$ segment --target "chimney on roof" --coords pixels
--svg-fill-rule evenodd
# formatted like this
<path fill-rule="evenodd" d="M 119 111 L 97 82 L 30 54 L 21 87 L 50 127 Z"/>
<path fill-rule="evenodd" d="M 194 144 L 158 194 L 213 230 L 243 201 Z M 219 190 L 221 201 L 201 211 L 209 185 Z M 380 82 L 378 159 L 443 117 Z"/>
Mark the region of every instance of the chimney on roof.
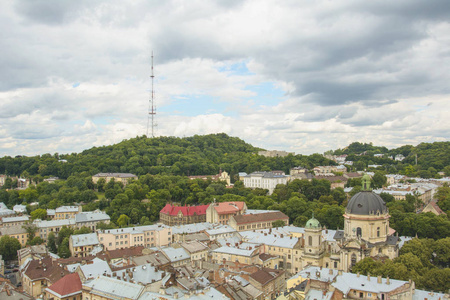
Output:
<path fill-rule="evenodd" d="M 331 269 L 329 269 L 329 275 L 333 275 L 333 270 Z"/>
<path fill-rule="evenodd" d="M 381 284 L 382 282 L 382 278 L 380 274 L 378 277 L 377 275 L 377 283 Z"/>
<path fill-rule="evenodd" d="M 389 276 L 387 276 L 386 280 L 386 284 L 389 285 L 390 283 Z"/>
<path fill-rule="evenodd" d="M 370 281 L 370 273 L 368 273 L 367 278 L 368 281 Z"/>
<path fill-rule="evenodd" d="M 358 273 L 357 271 L 357 277 L 361 276 L 360 275 L 359 271 Z"/>

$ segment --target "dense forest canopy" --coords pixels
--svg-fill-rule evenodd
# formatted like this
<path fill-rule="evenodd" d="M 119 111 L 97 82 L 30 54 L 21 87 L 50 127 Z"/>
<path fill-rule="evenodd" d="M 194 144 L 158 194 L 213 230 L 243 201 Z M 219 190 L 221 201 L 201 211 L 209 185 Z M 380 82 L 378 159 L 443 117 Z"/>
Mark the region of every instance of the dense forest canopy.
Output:
<path fill-rule="evenodd" d="M 5 174 L 19 176 L 25 173 L 25 177 L 38 177 L 55 176 L 66 180 L 69 176 L 83 172 L 87 172 L 92 175 L 101 172 L 129 172 L 137 175 L 154 174 L 183 175 L 215 175 L 221 169 L 233 175 L 243 172 L 282 170 L 288 173 L 290 168 L 301 165 L 310 168 L 319 165 L 325 165 L 335 163 L 318 154 L 307 156 L 300 155 L 271 158 L 258 155 L 259 148 L 254 147 L 235 137 L 230 137 L 225 134 L 210 134 L 210 135 L 181 138 L 171 137 L 146 138 L 145 136 L 133 138 L 111 146 L 95 147 L 81 153 L 63 154 L 47 154 L 31 157 L 19 156 L 14 158 L 10 157 L 0 158 L 0 174 Z"/>
<path fill-rule="evenodd" d="M 31 157 L 21 156 L 0 158 L 0 174 L 6 174 L 12 176 L 33 177 L 37 183 L 46 177 L 53 176 L 65 179 L 72 175 L 87 172 L 92 175 L 101 172 L 129 172 L 139 176 L 148 174 L 187 175 L 216 175 L 221 168 L 231 174 L 233 182 L 239 172 L 282 170 L 288 174 L 291 167 L 302 166 L 310 169 L 319 165 L 336 165 L 334 161 L 328 160 L 319 154 L 305 155 L 289 155 L 285 157 L 266 157 L 257 155 L 259 149 L 235 137 L 231 137 L 222 133 L 182 138 L 172 137 L 164 137 L 148 138 L 144 136 L 126 140 L 114 145 L 91 148 L 80 153 L 64 154 L 45 154 Z M 366 169 L 371 164 L 381 165 L 379 169 L 389 173 L 396 173 L 427 178 L 439 176 L 438 172 L 442 171 L 450 176 L 450 142 L 422 143 L 415 147 L 409 145 L 389 150 L 385 147 L 381 147 L 355 142 L 345 148 L 326 152 L 333 155 L 348 154 L 347 160 L 355 163 L 348 168 L 353 171 Z M 403 154 L 406 158 L 402 161 L 394 161 L 388 157 Z M 383 157 L 373 157 L 378 153 L 387 155 Z M 417 166 L 415 163 L 417 154 Z"/>

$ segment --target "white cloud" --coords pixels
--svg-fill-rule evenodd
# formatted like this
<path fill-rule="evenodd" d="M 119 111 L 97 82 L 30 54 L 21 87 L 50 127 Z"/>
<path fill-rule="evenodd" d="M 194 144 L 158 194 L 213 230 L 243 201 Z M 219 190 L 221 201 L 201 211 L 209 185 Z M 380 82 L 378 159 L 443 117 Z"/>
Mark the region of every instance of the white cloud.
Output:
<path fill-rule="evenodd" d="M 256 146 L 271 149 L 277 148 L 307 154 L 345 146 L 354 140 L 395 147 L 406 143 L 415 144 L 425 141 L 448 140 L 450 131 L 448 102 L 450 95 L 448 66 L 450 62 L 450 25 L 447 19 L 450 8 L 448 1 L 438 1 L 432 6 L 418 0 L 389 3 L 352 1 L 282 2 L 271 0 L 260 1 L 216 2 L 198 0 L 189 2 L 171 1 L 158 2 L 138 1 L 127 3 L 120 1 L 80 1 L 76 4 L 58 1 L 30 1 L 15 0 L 0 3 L 1 46 L 0 95 L 0 155 L 78 152 L 91 147 L 114 143 L 146 133 L 148 103 L 150 96 L 150 56 L 153 49 L 155 54 L 155 98 L 157 109 L 157 135 L 180 136 L 223 132 L 240 137 Z"/>

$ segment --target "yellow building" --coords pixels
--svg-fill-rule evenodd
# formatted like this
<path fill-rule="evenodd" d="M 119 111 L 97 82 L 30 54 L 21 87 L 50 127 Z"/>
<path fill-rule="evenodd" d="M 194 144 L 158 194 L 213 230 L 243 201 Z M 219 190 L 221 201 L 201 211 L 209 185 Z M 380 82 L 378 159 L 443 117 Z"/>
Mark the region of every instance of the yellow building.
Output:
<path fill-rule="evenodd" d="M 28 234 L 25 228 L 24 229 L 21 225 L 15 226 L 0 228 L 0 236 L 2 236 L 6 235 L 17 239 L 20 243 L 22 247 L 26 246 L 28 239 Z"/>
<path fill-rule="evenodd" d="M 88 234 L 84 234 L 74 235 L 70 236 L 69 243 L 69 248 L 71 253 L 73 257 L 84 257 L 88 256 L 93 249 L 97 246 L 100 246 L 100 244 L 96 233 L 90 233 Z"/>
<path fill-rule="evenodd" d="M 213 262 L 217 263 L 221 263 L 225 261 L 234 262 L 238 262 L 242 264 L 252 265 L 260 263 L 260 259 L 259 256 L 260 252 L 259 247 L 254 247 L 250 246 L 245 249 L 236 248 L 234 247 L 223 246 L 212 251 L 211 250 L 212 258 Z"/>
<path fill-rule="evenodd" d="M 55 213 L 55 220 L 59 220 L 70 219 L 75 218 L 75 215 L 82 211 L 82 207 L 80 206 L 64 206 L 56 208 Z"/>
<path fill-rule="evenodd" d="M 28 294 L 36 298 L 42 295 L 46 295 L 46 288 L 56 282 L 61 278 L 68 274 L 69 272 L 55 262 L 49 257 L 44 259 L 34 260 L 30 261 L 25 267 L 22 273 L 23 290 Z"/>
<path fill-rule="evenodd" d="M 139 178 L 135 175 L 130 173 L 99 173 L 94 175 L 93 174 L 92 179 L 94 184 L 97 184 L 98 180 L 102 178 L 105 179 L 106 184 L 107 183 L 114 179 L 115 182 L 120 182 L 125 186 L 133 180 L 137 180 Z"/>

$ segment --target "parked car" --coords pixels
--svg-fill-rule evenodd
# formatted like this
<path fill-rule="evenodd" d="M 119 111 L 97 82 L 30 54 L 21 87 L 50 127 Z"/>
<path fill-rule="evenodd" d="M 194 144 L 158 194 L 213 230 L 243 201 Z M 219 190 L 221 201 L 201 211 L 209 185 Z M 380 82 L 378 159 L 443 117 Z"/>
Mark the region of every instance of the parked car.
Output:
<path fill-rule="evenodd" d="M 11 271 L 16 272 L 20 271 L 19 270 L 18 268 L 15 268 Z"/>
<path fill-rule="evenodd" d="M 12 270 L 6 270 L 5 269 L 4 274 L 8 274 L 12 273 Z"/>

